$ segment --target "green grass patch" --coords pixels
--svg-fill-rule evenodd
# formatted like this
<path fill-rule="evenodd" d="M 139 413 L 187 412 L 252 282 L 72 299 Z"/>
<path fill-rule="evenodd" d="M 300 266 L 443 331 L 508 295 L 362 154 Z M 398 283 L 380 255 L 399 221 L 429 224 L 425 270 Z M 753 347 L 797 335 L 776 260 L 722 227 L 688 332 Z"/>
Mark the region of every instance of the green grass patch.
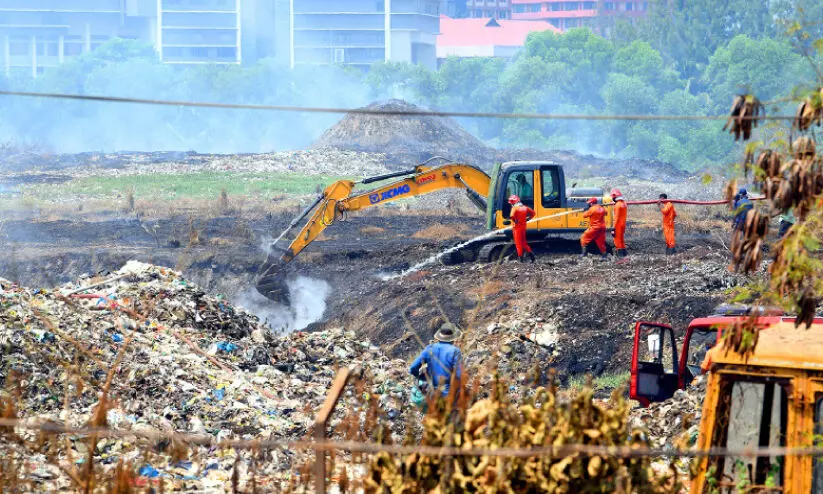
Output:
<path fill-rule="evenodd" d="M 137 199 L 153 198 L 171 200 L 183 198 L 217 198 L 224 188 L 229 195 L 266 196 L 277 194 L 298 195 L 311 194 L 333 182 L 347 177 L 312 175 L 308 176 L 295 173 L 242 173 L 220 172 L 197 172 L 182 174 L 165 174 L 88 177 L 73 180 L 60 184 L 36 185 L 25 187 L 22 194 L 52 200 L 66 199 L 78 196 L 108 198 L 125 196 L 131 190 Z"/>
<path fill-rule="evenodd" d="M 630 372 L 611 373 L 605 373 L 600 376 L 594 378 L 592 384 L 595 390 L 611 390 L 627 384 L 630 378 Z M 584 386 L 587 377 L 583 375 L 578 375 L 570 378 L 568 384 L 569 391 L 579 391 Z"/>

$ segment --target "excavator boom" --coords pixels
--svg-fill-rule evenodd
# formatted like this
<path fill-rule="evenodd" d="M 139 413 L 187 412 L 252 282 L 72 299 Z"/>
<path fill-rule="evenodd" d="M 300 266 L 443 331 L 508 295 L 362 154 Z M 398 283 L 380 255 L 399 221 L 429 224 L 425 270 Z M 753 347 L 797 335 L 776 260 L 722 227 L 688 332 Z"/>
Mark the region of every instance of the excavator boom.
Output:
<path fill-rule="evenodd" d="M 463 164 L 447 164 L 438 167 L 418 166 L 412 170 L 367 178 L 358 182 L 342 180 L 329 185 L 317 199 L 299 216 L 294 220 L 278 239 L 283 237 L 305 218 L 310 217 L 285 250 L 278 250 L 275 241 L 258 275 L 256 287 L 261 294 L 275 301 L 288 302 L 288 294 L 282 268 L 319 236 L 322 231 L 349 212 L 382 205 L 398 200 L 422 195 L 441 190 L 453 188 L 464 189 L 473 203 L 485 213 L 487 207 L 486 199 L 489 195 L 491 180 L 487 174 L 478 168 Z M 357 184 L 367 184 L 402 176 L 406 177 L 365 192 L 352 192 Z"/>

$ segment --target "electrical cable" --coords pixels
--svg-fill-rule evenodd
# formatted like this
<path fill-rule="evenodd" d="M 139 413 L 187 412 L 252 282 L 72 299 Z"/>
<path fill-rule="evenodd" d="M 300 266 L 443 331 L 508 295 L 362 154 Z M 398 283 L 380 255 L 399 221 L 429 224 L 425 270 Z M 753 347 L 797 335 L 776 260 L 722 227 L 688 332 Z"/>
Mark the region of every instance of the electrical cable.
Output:
<path fill-rule="evenodd" d="M 32 97 L 86 101 L 156 105 L 161 106 L 194 107 L 218 109 L 237 109 L 311 113 L 325 113 L 388 116 L 482 118 L 520 119 L 531 120 L 582 120 L 605 121 L 725 121 L 729 119 L 728 115 L 595 115 L 573 114 L 517 113 L 493 112 L 460 112 L 456 111 L 400 110 L 365 108 L 309 107 L 283 105 L 266 105 L 165 100 L 110 96 L 14 91 L 0 90 L 0 96 Z M 732 117 L 738 119 L 791 121 L 796 117 L 787 115 L 763 115 L 755 117 Z"/>

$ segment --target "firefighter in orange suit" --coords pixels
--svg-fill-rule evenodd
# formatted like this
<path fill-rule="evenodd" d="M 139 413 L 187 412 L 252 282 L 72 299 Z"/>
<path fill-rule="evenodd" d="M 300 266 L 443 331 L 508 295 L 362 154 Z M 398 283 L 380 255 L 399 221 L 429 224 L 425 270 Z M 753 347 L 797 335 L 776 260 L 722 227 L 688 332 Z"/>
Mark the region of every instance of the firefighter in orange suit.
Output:
<path fill-rule="evenodd" d="M 536 214 L 534 210 L 522 204 L 519 197 L 516 194 L 509 197 L 508 201 L 512 206 L 510 217 L 513 223 L 513 237 L 518 257 L 521 262 L 525 261 L 524 252 L 528 257 L 530 262 L 535 262 L 535 257 L 526 239 L 527 224 L 528 220 L 534 218 Z"/>
<path fill-rule="evenodd" d="M 618 188 L 611 189 L 611 196 L 614 203 L 614 228 L 613 233 L 614 239 L 615 253 L 617 257 L 626 257 L 627 253 L 625 241 L 625 236 L 627 213 L 627 207 L 626 202 Z"/>
<path fill-rule="evenodd" d="M 598 204 L 596 198 L 591 198 L 587 201 L 588 209 L 582 216 L 589 219 L 589 227 L 583 234 L 580 239 L 581 247 L 581 257 L 587 256 L 587 247 L 589 243 L 594 242 L 597 246 L 603 258 L 607 257 L 606 244 L 606 230 L 605 217 L 607 213 L 604 207 Z"/>
<path fill-rule="evenodd" d="M 667 194 L 664 193 L 659 195 L 658 205 L 662 215 L 662 222 L 664 238 L 667 246 L 666 253 L 667 255 L 671 255 L 675 254 L 676 245 L 675 236 L 675 219 L 677 215 L 673 204 L 668 199 Z"/>

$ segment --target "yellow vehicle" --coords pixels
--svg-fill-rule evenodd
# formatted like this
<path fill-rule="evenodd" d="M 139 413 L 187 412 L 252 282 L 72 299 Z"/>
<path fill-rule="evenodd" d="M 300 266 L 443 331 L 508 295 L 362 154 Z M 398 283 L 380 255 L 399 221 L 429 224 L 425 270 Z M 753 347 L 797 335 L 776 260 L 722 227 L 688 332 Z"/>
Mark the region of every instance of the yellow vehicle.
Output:
<path fill-rule="evenodd" d="M 816 318 L 810 328 L 795 328 L 795 318 L 764 316 L 756 320 L 761 328 L 755 352 L 747 357 L 724 350 L 720 344 L 708 351 L 703 367 L 708 370 L 708 380 L 697 449 L 720 448 L 739 452 L 748 448 L 800 448 L 820 446 L 823 429 L 823 318 Z M 772 492 L 799 494 L 823 492 L 823 459 L 804 456 L 775 454 L 770 456 L 753 457 L 749 455 L 725 456 L 697 459 L 697 475 L 691 486 L 691 493 Z"/>
<path fill-rule="evenodd" d="M 510 195 L 518 195 L 524 204 L 534 209 L 539 220 L 528 223 L 528 241 L 545 241 L 549 235 L 561 233 L 580 233 L 588 227 L 587 220 L 581 215 L 588 198 L 567 190 L 563 168 L 555 162 L 506 162 L 495 167 L 491 177 L 478 168 L 463 164 L 447 164 L 435 167 L 420 165 L 411 170 L 367 178 L 357 182 L 342 180 L 329 185 L 323 192 L 303 213 L 293 220 L 280 239 L 307 217 L 307 221 L 285 250 L 277 250 L 276 241 L 258 275 L 257 290 L 270 299 L 287 301 L 281 268 L 308 246 L 323 230 L 342 218 L 349 212 L 382 205 L 399 200 L 451 188 L 464 189 L 473 203 L 486 214 L 488 230 L 499 232 L 468 244 L 450 255 L 445 262 L 490 261 L 499 259 L 511 245 L 511 231 L 505 229 L 512 225 L 509 216 L 511 205 L 506 201 Z M 356 185 L 365 185 L 399 177 L 405 178 L 362 192 L 354 191 Z M 606 219 L 608 225 L 612 225 L 612 217 L 610 213 Z M 595 189 L 598 193 L 593 196 L 602 197 L 602 190 Z"/>

